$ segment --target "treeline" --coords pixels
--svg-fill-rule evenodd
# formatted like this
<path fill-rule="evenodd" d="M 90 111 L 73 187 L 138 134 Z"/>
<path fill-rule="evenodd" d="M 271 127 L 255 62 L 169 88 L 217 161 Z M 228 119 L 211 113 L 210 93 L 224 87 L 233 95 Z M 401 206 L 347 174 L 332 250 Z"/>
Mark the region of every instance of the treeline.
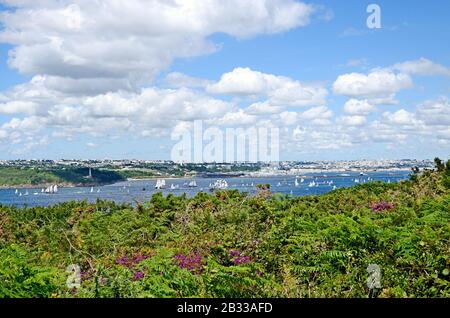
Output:
<path fill-rule="evenodd" d="M 53 183 L 79 185 L 103 184 L 107 184 L 125 180 L 126 178 L 118 172 L 110 170 L 106 170 L 92 169 L 92 178 L 87 178 L 89 172 L 89 168 L 60 167 L 54 168 L 32 168 L 28 167 L 24 168 L 12 167 L 0 167 L 0 186 L 34 186 Z"/>
<path fill-rule="evenodd" d="M 28 208 L 0 207 L 0 297 L 370 297 L 450 297 L 450 161 L 434 169 L 414 174 L 410 180 L 395 184 L 372 182 L 318 196 L 292 197 L 270 193 L 268 186 L 262 186 L 255 197 L 236 191 L 217 192 L 213 194 L 201 193 L 193 197 L 156 194 L 149 202 L 132 205 L 101 201 L 94 204 L 83 202 L 69 202 L 46 208 Z M 377 279 L 367 284 L 375 268 L 379 268 Z"/>

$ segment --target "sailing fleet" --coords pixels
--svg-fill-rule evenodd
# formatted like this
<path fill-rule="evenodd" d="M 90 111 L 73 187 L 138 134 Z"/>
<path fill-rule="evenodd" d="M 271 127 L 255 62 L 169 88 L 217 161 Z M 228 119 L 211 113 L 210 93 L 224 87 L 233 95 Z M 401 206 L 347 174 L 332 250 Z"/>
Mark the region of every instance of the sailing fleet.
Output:
<path fill-rule="evenodd" d="M 288 188 L 287 192 L 294 193 L 296 188 L 301 188 L 308 191 L 311 188 L 326 187 L 335 191 L 338 187 L 332 179 L 329 176 L 323 175 L 321 176 L 296 176 L 295 179 L 284 178 L 276 183 L 275 187 L 279 187 Z M 153 187 L 157 190 L 164 190 L 173 191 L 187 189 L 193 189 L 198 187 L 197 181 L 194 179 L 186 180 L 182 183 L 179 183 L 180 180 L 173 179 L 169 186 L 165 179 L 156 179 Z M 204 185 L 199 191 L 210 190 L 210 191 L 223 190 L 230 188 L 240 188 L 256 190 L 256 183 L 239 183 L 229 184 L 227 180 L 223 179 L 218 179 Z M 374 180 L 370 176 L 364 173 L 359 173 L 361 174 L 352 177 L 349 175 L 342 174 L 335 177 L 347 177 L 346 184 L 339 182 L 342 186 L 349 185 L 349 183 L 362 184 Z M 59 188 L 57 184 L 52 184 L 45 188 L 43 188 L 39 191 L 30 193 L 36 195 L 54 195 L 59 193 Z M 31 189 L 21 191 L 16 188 L 14 194 L 17 196 L 29 196 Z M 87 192 L 92 194 L 101 192 L 100 188 L 89 187 Z M 131 184 L 120 186 L 120 189 L 122 189 L 130 194 Z M 391 183 L 390 179 L 385 182 Z M 141 190 L 145 191 L 145 187 Z M 77 193 L 83 193 L 83 191 Z"/>
<path fill-rule="evenodd" d="M 59 190 L 58 185 L 54 184 L 56 185 L 51 185 L 46 188 L 42 188 L 41 190 L 41 194 L 54 194 L 58 193 Z M 16 189 L 15 191 L 15 195 L 22 196 L 26 196 L 30 195 L 29 191 L 27 190 L 23 193 Z M 37 195 L 40 193 L 38 192 L 34 192 L 33 195 Z"/>

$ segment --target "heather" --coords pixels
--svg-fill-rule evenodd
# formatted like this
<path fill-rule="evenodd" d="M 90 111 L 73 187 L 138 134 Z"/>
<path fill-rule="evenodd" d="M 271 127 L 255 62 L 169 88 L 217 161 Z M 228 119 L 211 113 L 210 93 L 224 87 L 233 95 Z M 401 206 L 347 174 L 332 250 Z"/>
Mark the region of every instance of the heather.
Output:
<path fill-rule="evenodd" d="M 100 200 L 94 204 L 84 202 L 69 202 L 46 208 L 28 208 L 0 207 L 0 297 L 367 297 L 371 295 L 377 297 L 450 297 L 450 164 L 439 161 L 435 170 L 413 175 L 410 180 L 395 184 L 372 182 L 318 196 L 292 197 L 274 194 L 265 186 L 261 186 L 259 195 L 252 196 L 236 191 L 201 193 L 194 197 L 154 195 L 149 202 L 133 205 L 123 205 Z M 376 263 L 381 269 L 381 288 L 371 292 L 366 285 L 368 277 L 367 267 Z M 70 286 L 71 274 L 65 270 L 73 263 L 80 267 L 80 287 Z"/>

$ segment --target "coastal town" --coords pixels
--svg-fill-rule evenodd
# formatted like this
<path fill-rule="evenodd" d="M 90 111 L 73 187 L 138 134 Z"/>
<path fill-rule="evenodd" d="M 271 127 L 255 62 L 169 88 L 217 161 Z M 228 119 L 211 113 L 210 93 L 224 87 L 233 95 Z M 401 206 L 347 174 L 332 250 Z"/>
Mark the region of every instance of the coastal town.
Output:
<path fill-rule="evenodd" d="M 62 159 L 60 160 L 0 160 L 0 168 L 8 167 L 10 168 L 33 169 L 66 169 L 81 168 L 102 169 L 118 171 L 152 171 L 157 175 L 187 176 L 189 175 L 208 176 L 214 174 L 237 175 L 247 175 L 251 176 L 260 175 L 269 175 L 298 174 L 312 172 L 334 172 L 357 171 L 363 172 L 367 171 L 410 170 L 417 167 L 421 170 L 433 167 L 434 164 L 432 159 L 426 160 L 407 159 L 395 160 L 359 160 L 337 161 L 298 161 L 264 162 L 253 163 L 249 162 L 221 163 L 178 163 L 167 160 L 140 160 L 136 159 L 118 160 L 109 159 L 99 160 L 74 160 Z"/>

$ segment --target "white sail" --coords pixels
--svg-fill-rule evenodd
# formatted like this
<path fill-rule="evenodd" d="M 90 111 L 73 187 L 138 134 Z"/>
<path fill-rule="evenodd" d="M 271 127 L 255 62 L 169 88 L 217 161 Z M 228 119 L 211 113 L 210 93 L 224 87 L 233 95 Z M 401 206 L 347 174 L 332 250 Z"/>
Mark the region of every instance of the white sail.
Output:
<path fill-rule="evenodd" d="M 53 189 L 53 193 L 57 193 L 59 189 L 58 190 L 58 185 L 54 185 Z"/>
<path fill-rule="evenodd" d="M 295 180 L 295 187 L 298 187 L 299 186 L 299 182 L 297 178 Z"/>
<path fill-rule="evenodd" d="M 214 183 L 210 185 L 210 187 L 212 190 L 217 189 L 225 189 L 229 186 L 226 180 L 220 179 L 214 182 Z"/>
<path fill-rule="evenodd" d="M 15 194 L 18 194 L 18 189 L 16 189 L 15 192 Z"/>
<path fill-rule="evenodd" d="M 92 187 L 91 186 L 90 193 L 93 193 L 94 192 L 94 188 Z"/>
<path fill-rule="evenodd" d="M 197 187 L 196 181 L 194 180 L 192 181 L 187 185 L 190 187 Z"/>
<path fill-rule="evenodd" d="M 166 185 L 166 183 L 164 179 L 160 180 L 162 179 L 158 179 L 155 186 L 155 189 L 164 189 Z"/>

